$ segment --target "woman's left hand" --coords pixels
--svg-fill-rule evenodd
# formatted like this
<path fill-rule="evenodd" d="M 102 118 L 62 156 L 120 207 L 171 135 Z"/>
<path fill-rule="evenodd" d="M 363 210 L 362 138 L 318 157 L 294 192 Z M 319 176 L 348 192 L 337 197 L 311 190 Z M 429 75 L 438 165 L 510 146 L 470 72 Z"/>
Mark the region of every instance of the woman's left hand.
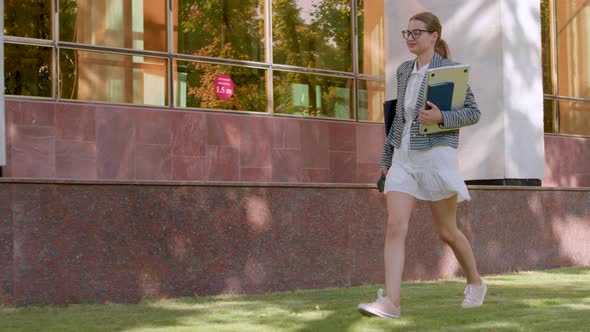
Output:
<path fill-rule="evenodd" d="M 427 104 L 432 108 L 426 111 L 423 107 L 419 112 L 419 117 L 418 117 L 420 124 L 424 125 L 428 125 L 439 124 L 443 123 L 443 119 L 442 114 L 439 108 L 434 104 L 428 101 L 427 100 Z"/>

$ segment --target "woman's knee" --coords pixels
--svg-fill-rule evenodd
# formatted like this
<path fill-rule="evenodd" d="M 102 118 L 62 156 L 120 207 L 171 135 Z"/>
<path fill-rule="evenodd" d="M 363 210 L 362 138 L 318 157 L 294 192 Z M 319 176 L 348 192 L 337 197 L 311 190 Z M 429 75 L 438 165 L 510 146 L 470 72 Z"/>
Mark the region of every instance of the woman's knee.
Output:
<path fill-rule="evenodd" d="M 386 239 L 389 240 L 405 240 L 407 233 L 408 230 L 407 223 L 399 222 L 388 222 L 386 232 Z"/>
<path fill-rule="evenodd" d="M 458 230 L 456 229 L 437 229 L 438 236 L 440 240 L 450 245 L 456 242 L 458 235 Z"/>

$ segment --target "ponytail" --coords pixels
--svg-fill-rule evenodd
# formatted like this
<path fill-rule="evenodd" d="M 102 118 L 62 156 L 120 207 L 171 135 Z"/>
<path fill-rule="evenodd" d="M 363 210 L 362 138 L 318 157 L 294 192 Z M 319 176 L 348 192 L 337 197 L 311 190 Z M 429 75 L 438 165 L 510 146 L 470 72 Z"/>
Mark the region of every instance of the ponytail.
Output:
<path fill-rule="evenodd" d="M 435 51 L 442 57 L 446 59 L 451 59 L 451 55 L 450 50 L 447 43 L 442 39 L 441 40 L 440 36 L 435 45 Z"/>

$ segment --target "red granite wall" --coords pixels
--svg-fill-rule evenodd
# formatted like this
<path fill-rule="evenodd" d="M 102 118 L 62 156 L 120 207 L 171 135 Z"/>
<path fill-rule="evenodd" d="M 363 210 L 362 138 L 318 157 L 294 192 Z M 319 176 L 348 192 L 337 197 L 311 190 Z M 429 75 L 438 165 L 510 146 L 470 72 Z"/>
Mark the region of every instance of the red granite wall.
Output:
<path fill-rule="evenodd" d="M 374 124 L 248 114 L 249 115 L 222 113 L 70 103 L 59 103 L 8 98 L 6 102 L 7 154 L 8 163 L 3 169 L 3 176 L 18 178 L 109 180 L 219 181 L 308 183 L 372 183 L 379 173 L 379 158 L 384 137 L 381 124 Z M 544 187 L 590 187 L 590 138 L 547 135 L 545 139 L 546 161 Z"/>
<path fill-rule="evenodd" d="M 366 282 L 383 282 L 382 250 L 385 224 L 385 206 L 383 196 L 367 186 L 253 186 L 213 184 L 85 183 L 62 182 L 42 183 L 2 180 L 0 184 L 0 283 L 0 302 L 10 304 L 100 302 L 136 302 L 146 297 L 159 298 L 239 292 L 246 293 L 310 288 L 354 286 Z M 571 190 L 471 187 L 473 201 L 459 206 L 459 224 L 472 242 L 481 272 L 485 274 L 524 269 L 540 269 L 561 266 L 590 266 L 590 190 Z M 406 280 L 445 278 L 460 275 L 460 269 L 450 250 L 441 244 L 434 232 L 427 206 L 421 203 L 411 223 L 407 244 Z"/>
<path fill-rule="evenodd" d="M 8 98 L 6 102 L 7 152 L 7 164 L 3 169 L 3 176 L 17 178 L 128 180 L 217 181 L 270 182 L 372 183 L 378 176 L 380 155 L 384 138 L 383 125 L 373 124 L 264 115 L 173 110 L 164 108 L 149 108 L 37 101 Z"/>
<path fill-rule="evenodd" d="M 570 137 L 551 135 L 545 135 L 545 178 L 543 181 L 543 186 L 556 187 L 590 187 L 590 137 Z"/>

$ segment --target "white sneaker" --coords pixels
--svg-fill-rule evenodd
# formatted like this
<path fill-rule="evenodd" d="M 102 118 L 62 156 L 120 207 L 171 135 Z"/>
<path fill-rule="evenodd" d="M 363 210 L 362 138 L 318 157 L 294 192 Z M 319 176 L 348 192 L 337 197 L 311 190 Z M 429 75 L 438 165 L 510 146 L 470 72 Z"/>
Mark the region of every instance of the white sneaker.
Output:
<path fill-rule="evenodd" d="M 474 308 L 483 305 L 484 300 L 487 290 L 487 286 L 482 280 L 481 285 L 468 284 L 464 292 L 465 296 L 461 307 L 465 309 L 470 308 Z"/>
<path fill-rule="evenodd" d="M 389 299 L 383 296 L 384 290 L 379 288 L 378 293 L 378 297 L 376 301 L 371 303 L 361 303 L 358 305 L 358 309 L 361 314 L 368 316 L 375 316 L 383 318 L 400 318 L 400 307 L 393 305 Z"/>

